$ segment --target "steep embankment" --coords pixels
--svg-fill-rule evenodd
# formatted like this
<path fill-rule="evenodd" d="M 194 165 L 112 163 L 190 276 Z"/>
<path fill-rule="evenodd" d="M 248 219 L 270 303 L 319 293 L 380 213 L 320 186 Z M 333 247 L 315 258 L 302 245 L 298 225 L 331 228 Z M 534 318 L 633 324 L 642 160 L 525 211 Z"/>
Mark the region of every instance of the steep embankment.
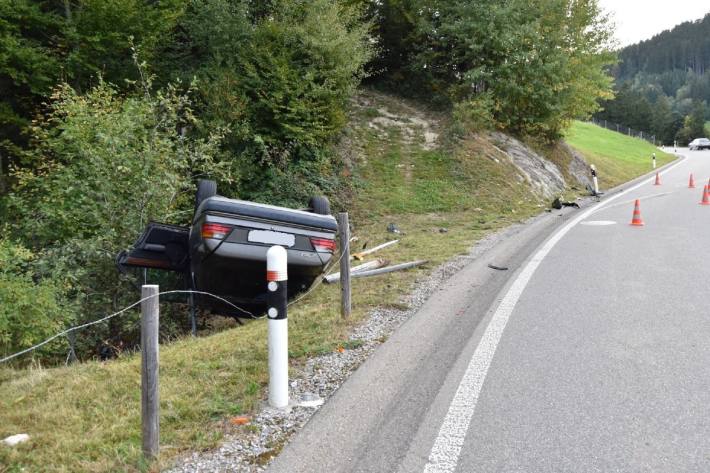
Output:
<path fill-rule="evenodd" d="M 291 378 L 306 377 L 305 360 L 321 354 L 339 354 L 358 349 L 364 341 L 348 336 L 375 306 L 386 306 L 393 311 L 404 310 L 402 296 L 433 267 L 466 250 L 484 235 L 542 211 L 552 197 L 568 187 L 584 188 L 586 165 L 563 145 L 550 151 L 556 166 L 509 136 L 498 133 L 486 133 L 455 140 L 447 138 L 447 119 L 390 96 L 364 91 L 353 102 L 350 125 L 340 146 L 352 184 L 350 194 L 355 250 L 400 237 L 401 242 L 377 255 L 397 263 L 426 257 L 430 262 L 427 267 L 375 278 L 353 280 L 353 317 L 348 322 L 339 318 L 339 287 L 323 285 L 289 310 Z M 0 447 L 0 471 L 137 471 L 146 469 L 140 458 L 140 365 L 138 356 L 128 353 L 115 360 L 48 369 L 37 367 L 26 370 L 0 369 L 0 437 L 23 432 L 31 435 L 31 441 L 12 449 Z M 274 427 L 256 424 L 239 426 L 229 421 L 234 415 L 255 413 L 263 397 L 267 380 L 266 324 L 261 320 L 195 339 L 186 339 L 161 346 L 161 465 L 170 464 L 182 451 L 215 448 L 226 433 L 241 436 L 258 446 L 242 454 L 245 462 L 260 463 L 279 449 L 282 441 L 273 441 L 268 431 Z M 399 234 L 387 232 L 389 223 L 396 225 Z M 320 394 L 325 396 L 334 389 L 332 385 L 324 389 Z"/>

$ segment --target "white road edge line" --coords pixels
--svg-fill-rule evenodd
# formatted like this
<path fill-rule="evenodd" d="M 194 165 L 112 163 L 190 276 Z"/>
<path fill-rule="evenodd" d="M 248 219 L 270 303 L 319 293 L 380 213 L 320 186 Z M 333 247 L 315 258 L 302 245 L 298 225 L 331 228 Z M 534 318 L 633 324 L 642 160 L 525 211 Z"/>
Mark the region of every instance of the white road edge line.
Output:
<path fill-rule="evenodd" d="M 545 242 L 518 275 L 503 298 L 492 317 L 472 357 L 455 394 L 430 453 L 423 473 L 453 473 L 457 466 L 461 450 L 474 413 L 479 395 L 493 357 L 508 321 L 522 293 L 539 265 L 559 241 L 576 225 L 593 213 L 622 196 L 635 190 L 653 180 L 656 176 L 652 176 L 625 190 L 591 207 L 578 215 Z M 684 162 L 685 158 L 663 170 L 667 172 Z"/>

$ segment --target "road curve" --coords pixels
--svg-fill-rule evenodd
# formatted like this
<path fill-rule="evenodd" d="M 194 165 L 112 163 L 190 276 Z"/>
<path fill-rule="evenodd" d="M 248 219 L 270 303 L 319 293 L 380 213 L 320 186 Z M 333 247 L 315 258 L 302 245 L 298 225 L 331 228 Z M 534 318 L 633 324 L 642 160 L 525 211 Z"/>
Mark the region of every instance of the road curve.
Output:
<path fill-rule="evenodd" d="M 629 193 L 612 195 L 598 206 L 557 217 L 555 213 L 537 219 L 512 234 L 464 268 L 358 370 L 300 432 L 270 467 L 271 472 L 505 472 L 710 471 L 710 317 L 704 310 L 710 268 L 706 248 L 710 241 L 710 206 L 699 205 L 703 187 L 710 177 L 710 152 L 683 152 L 688 158 L 661 173 L 661 187 L 648 177 Z M 640 198 L 644 227 L 629 226 L 635 198 Z M 508 274 L 485 268 L 488 262 L 502 262 L 518 270 Z M 688 175 L 693 172 L 699 188 L 688 190 Z"/>

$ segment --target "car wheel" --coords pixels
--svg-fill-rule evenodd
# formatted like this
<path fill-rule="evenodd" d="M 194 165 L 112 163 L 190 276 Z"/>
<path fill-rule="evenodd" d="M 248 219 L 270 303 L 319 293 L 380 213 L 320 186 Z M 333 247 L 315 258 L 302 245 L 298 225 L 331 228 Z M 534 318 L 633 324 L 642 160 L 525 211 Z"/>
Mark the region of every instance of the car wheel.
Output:
<path fill-rule="evenodd" d="M 324 196 L 313 196 L 309 201 L 309 207 L 313 213 L 324 215 L 330 215 L 330 209 L 329 200 Z"/>
<path fill-rule="evenodd" d="M 211 180 L 204 180 L 202 179 L 198 181 L 195 202 L 195 212 L 202 202 L 207 199 L 216 195 L 217 195 L 217 185 L 215 181 Z"/>

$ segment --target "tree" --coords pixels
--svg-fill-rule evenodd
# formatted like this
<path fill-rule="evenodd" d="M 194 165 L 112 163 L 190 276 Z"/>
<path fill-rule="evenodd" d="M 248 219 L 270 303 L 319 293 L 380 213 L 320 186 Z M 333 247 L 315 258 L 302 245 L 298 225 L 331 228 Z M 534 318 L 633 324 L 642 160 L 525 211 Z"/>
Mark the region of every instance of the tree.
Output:
<path fill-rule="evenodd" d="M 42 106 L 56 85 L 64 81 L 79 91 L 85 91 L 95 84 L 99 75 L 123 88 L 127 85 L 126 79 L 134 81 L 139 79 L 130 53 L 134 45 L 140 49 L 144 59 L 151 59 L 182 10 L 183 0 L 168 0 L 157 2 L 145 2 L 141 0 L 82 0 L 75 2 L 58 2 L 27 0 L 0 0 L 0 153 L 9 154 L 10 159 L 4 159 L 4 169 L 0 167 L 0 182 L 2 172 L 7 172 L 11 164 L 18 162 L 19 147 L 27 146 L 25 130 L 35 115 L 43 111 Z"/>
<path fill-rule="evenodd" d="M 252 16 L 251 1 L 194 0 L 176 29 L 175 39 L 167 53 L 168 60 L 161 74 L 165 77 L 180 75 L 196 76 L 200 84 L 201 100 L 198 109 L 208 129 L 215 125 L 230 128 L 224 143 L 223 159 L 230 161 L 242 176 L 230 193 L 280 204 L 304 205 L 309 193 L 324 193 L 333 180 L 337 165 L 327 151 L 331 141 L 345 126 L 347 102 L 365 75 L 365 66 L 375 53 L 369 37 L 370 24 L 364 21 L 360 6 L 326 0 L 304 1 L 282 0 L 261 4 L 260 15 Z"/>
<path fill-rule="evenodd" d="M 418 80 L 419 76 L 409 74 L 411 64 L 423 40 L 422 32 L 418 25 L 421 19 L 422 0 L 365 0 L 361 2 L 351 2 L 363 6 L 367 18 L 373 26 L 372 33 L 377 42 L 378 53 L 368 65 L 371 81 L 401 93 L 407 93 L 414 95 L 420 93 L 423 84 Z"/>
<path fill-rule="evenodd" d="M 28 0 L 0 0 L 0 143 L 6 140 L 16 143 L 23 143 L 21 132 L 28 124 L 42 97 L 46 97 L 58 80 L 61 70 L 61 58 L 63 21 L 61 17 L 40 7 L 41 3 Z M 7 172 L 9 164 L 5 161 L 5 168 L 0 171 Z"/>
<path fill-rule="evenodd" d="M 683 127 L 677 132 L 676 139 L 682 144 L 687 144 L 694 139 L 705 135 L 705 104 L 699 101 L 694 103 L 692 113 L 685 117 Z"/>
<path fill-rule="evenodd" d="M 492 99 L 492 115 L 498 126 L 519 133 L 557 137 L 564 126 L 573 118 L 588 116 L 598 108 L 597 99 L 611 97 L 611 81 L 604 68 L 613 63 L 614 57 L 608 50 L 611 33 L 607 18 L 602 15 L 595 0 L 549 0 L 499 2 L 492 0 L 470 2 L 460 1 L 427 2 L 421 23 L 426 41 L 419 49 L 417 56 L 417 73 L 426 76 L 433 92 L 444 90 L 452 102 L 475 102 L 480 94 L 487 93 Z"/>
<path fill-rule="evenodd" d="M 661 95 L 652 110 L 652 131 L 656 138 L 657 142 L 664 144 L 672 144 L 674 138 L 677 132 L 675 126 L 676 122 L 676 118 L 673 113 L 669 99 Z"/>

